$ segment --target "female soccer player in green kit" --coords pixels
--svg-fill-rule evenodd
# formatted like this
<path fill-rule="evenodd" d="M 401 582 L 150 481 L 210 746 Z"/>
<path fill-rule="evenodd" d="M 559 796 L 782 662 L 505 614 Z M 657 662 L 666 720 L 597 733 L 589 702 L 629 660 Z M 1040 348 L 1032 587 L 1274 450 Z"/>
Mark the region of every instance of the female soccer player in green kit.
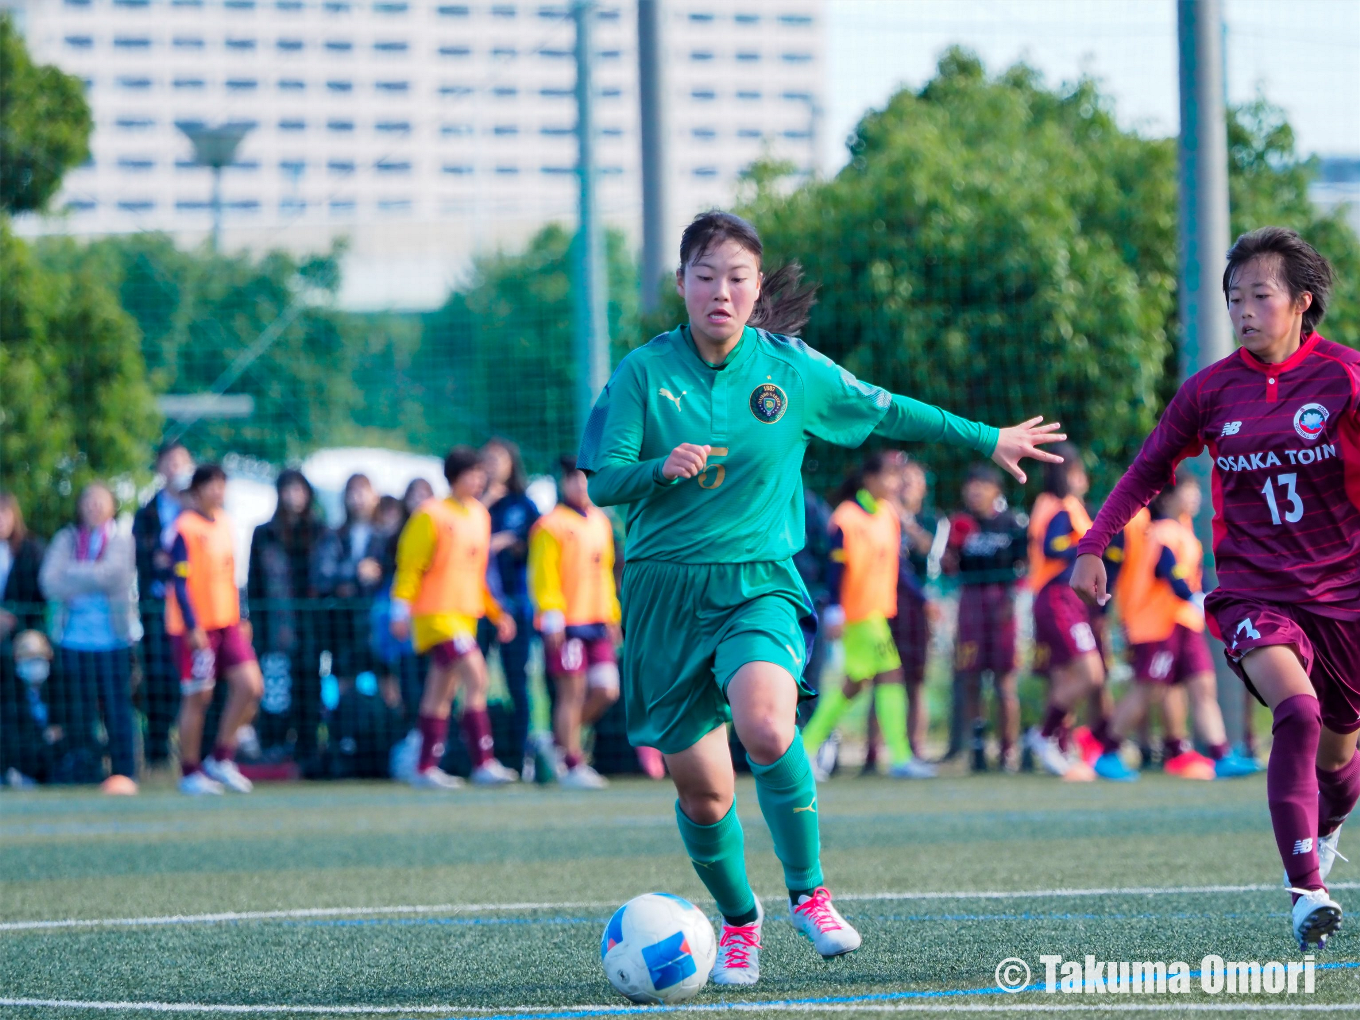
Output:
<path fill-rule="evenodd" d="M 623 685 L 630 741 L 662 750 L 678 793 L 676 815 L 684 847 L 725 919 L 713 979 L 717 984 L 750 985 L 758 980 L 762 907 L 747 881 L 742 830 L 735 807 L 735 780 L 725 725 L 730 719 L 747 751 L 761 809 L 786 876 L 792 922 L 824 958 L 858 949 L 861 938 L 833 906 L 820 867 L 816 785 L 794 718 L 799 699 L 812 696 L 802 677 L 816 623 L 812 602 L 791 560 L 804 544 L 804 508 L 800 470 L 808 441 L 814 437 L 853 448 L 873 432 L 898 441 L 943 440 L 982 453 L 1024 482 L 1020 459 L 1056 460 L 1038 447 L 1065 438 L 1039 417 L 1000 431 L 859 381 L 800 340 L 759 328 L 802 319 L 811 297 L 794 285 L 763 288 L 762 245 L 753 227 L 735 215 L 715 211 L 698 216 L 683 233 L 677 282 L 690 321 L 627 355 L 617 368 L 588 418 L 579 459 L 598 505 L 629 504 L 623 584 Z"/>

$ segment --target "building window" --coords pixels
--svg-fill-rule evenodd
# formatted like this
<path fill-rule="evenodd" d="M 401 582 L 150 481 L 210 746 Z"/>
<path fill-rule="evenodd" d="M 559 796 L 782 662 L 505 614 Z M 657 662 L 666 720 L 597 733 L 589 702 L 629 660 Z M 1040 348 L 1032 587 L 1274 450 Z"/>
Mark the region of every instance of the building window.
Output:
<path fill-rule="evenodd" d="M 786 25 L 804 27 L 811 26 L 813 22 L 813 18 L 807 15 L 789 14 L 779 15 L 779 21 Z"/>
<path fill-rule="evenodd" d="M 352 51 L 353 47 L 353 42 L 346 40 L 329 40 L 324 43 L 326 51 L 335 52 L 342 52 L 347 53 Z"/>
<path fill-rule="evenodd" d="M 458 164 L 445 164 L 442 168 L 443 173 L 453 175 L 470 175 L 474 170 L 471 166 Z"/>
<path fill-rule="evenodd" d="M 181 36 L 173 38 L 173 48 L 181 50 L 204 50 L 204 40 L 199 37 L 192 37 Z"/>
<path fill-rule="evenodd" d="M 397 14 L 406 13 L 408 9 L 408 4 L 404 2 L 381 2 L 373 4 L 375 12 L 382 14 Z"/>
<path fill-rule="evenodd" d="M 149 0 L 114 0 L 114 6 L 118 7 L 133 8 L 144 8 L 149 6 Z"/>
<path fill-rule="evenodd" d="M 116 120 L 116 126 L 121 129 L 126 130 L 142 130 L 153 128 L 156 123 L 154 119 L 148 118 L 126 117 L 121 117 Z"/>
<path fill-rule="evenodd" d="M 507 46 L 500 46 L 492 48 L 492 56 L 496 58 L 511 59 L 515 58 L 517 54 L 516 48 Z"/>
<path fill-rule="evenodd" d="M 497 165 L 494 172 L 498 175 L 503 175 L 507 176 L 512 175 L 516 175 L 520 172 L 518 167 L 513 165 Z"/>
<path fill-rule="evenodd" d="M 201 8 L 204 6 L 204 0 L 171 0 L 171 7 L 178 7 Z"/>
<path fill-rule="evenodd" d="M 241 212 L 254 212 L 259 210 L 261 203 L 257 200 L 236 200 L 222 203 L 225 209 Z"/>
<path fill-rule="evenodd" d="M 246 10 L 253 10 L 256 5 L 255 0 L 225 0 L 224 5 L 227 9 Z"/>
<path fill-rule="evenodd" d="M 375 163 L 375 168 L 378 172 L 389 174 L 409 174 L 413 165 L 408 161 L 402 161 L 383 159 Z"/>
<path fill-rule="evenodd" d="M 92 0 L 65 0 L 66 6 L 73 7 L 90 7 Z"/>
<path fill-rule="evenodd" d="M 151 79 L 142 77 L 122 76 L 117 79 L 119 85 L 123 88 L 130 90 L 145 90 L 150 88 L 152 84 Z"/>
<path fill-rule="evenodd" d="M 307 203 L 305 199 L 290 197 L 286 197 L 280 200 L 279 211 L 283 213 L 295 214 L 305 212 L 307 207 Z"/>
<path fill-rule="evenodd" d="M 762 92 L 753 90 L 739 90 L 736 94 L 737 98 L 741 100 L 760 100 L 762 97 Z"/>
<path fill-rule="evenodd" d="M 113 44 L 116 49 L 129 50 L 148 50 L 151 45 L 151 39 L 143 37 L 116 37 Z"/>
<path fill-rule="evenodd" d="M 300 176 L 305 172 L 306 166 L 306 160 L 281 160 L 278 167 L 285 173 L 295 176 Z"/>
<path fill-rule="evenodd" d="M 518 96 L 518 88 L 513 86 L 497 86 L 491 90 L 493 95 L 500 98 L 512 98 Z"/>
<path fill-rule="evenodd" d="M 717 137 L 717 133 L 715 129 L 708 127 L 700 127 L 692 129 L 692 136 L 697 139 L 706 140 L 711 140 Z"/>
<path fill-rule="evenodd" d="M 378 133 L 409 135 L 411 131 L 411 124 L 407 121 L 378 121 L 375 126 Z"/>
<path fill-rule="evenodd" d="M 760 53 L 751 51 L 744 51 L 736 53 L 736 58 L 738 62 L 757 62 L 760 58 Z"/>
<path fill-rule="evenodd" d="M 566 126 L 550 126 L 546 125 L 541 127 L 539 131 L 540 135 L 552 137 L 569 136 L 574 134 L 574 127 Z"/>
<path fill-rule="evenodd" d="M 574 95 L 573 89 L 567 88 L 545 88 L 539 90 L 540 96 L 546 98 L 568 98 Z"/>
<path fill-rule="evenodd" d="M 276 48 L 281 51 L 286 52 L 298 52 L 304 49 L 304 44 L 302 40 L 298 39 L 279 39 L 276 43 Z"/>
<path fill-rule="evenodd" d="M 464 85 L 445 84 L 440 86 L 439 93 L 444 96 L 453 97 L 470 95 L 474 91 L 472 87 Z"/>
<path fill-rule="evenodd" d="M 491 11 L 493 17 L 505 19 L 513 19 L 516 15 L 516 8 L 512 5 L 499 4 L 492 6 Z"/>
<path fill-rule="evenodd" d="M 807 92 L 791 91 L 786 91 L 781 95 L 785 100 L 801 102 L 811 102 L 813 98 L 811 93 Z"/>
<path fill-rule="evenodd" d="M 299 11 L 303 9 L 303 4 L 302 0 L 276 0 L 276 9 L 284 11 Z"/>
<path fill-rule="evenodd" d="M 238 39 L 228 38 L 225 43 L 227 49 L 238 51 L 252 51 L 256 49 L 256 40 L 252 39 Z"/>
<path fill-rule="evenodd" d="M 568 175 L 576 172 L 574 167 L 558 166 L 543 166 L 539 169 L 541 173 L 551 175 Z"/>
<path fill-rule="evenodd" d="M 696 89 L 691 91 L 691 98 L 700 101 L 711 101 L 716 99 L 716 92 L 711 90 L 703 89 Z"/>
<path fill-rule="evenodd" d="M 623 129 L 616 127 L 608 127 L 600 130 L 601 136 L 608 137 L 622 137 L 623 133 Z"/>
<path fill-rule="evenodd" d="M 357 207 L 357 203 L 351 199 L 334 199 L 329 202 L 329 208 L 332 213 L 353 213 Z"/>
<path fill-rule="evenodd" d="M 620 17 L 620 11 L 617 9 L 606 9 L 598 11 L 597 20 L 602 21 L 618 21 Z"/>
<path fill-rule="evenodd" d="M 281 79 L 278 83 L 278 88 L 282 91 L 301 91 L 305 90 L 305 82 L 294 79 Z"/>
<path fill-rule="evenodd" d="M 327 124 L 328 130 L 335 132 L 349 132 L 354 130 L 354 122 L 346 120 L 330 120 Z"/>
<path fill-rule="evenodd" d="M 469 136 L 473 134 L 473 127 L 469 124 L 445 124 L 440 127 L 441 135 L 447 137 L 458 137 Z"/>
<path fill-rule="evenodd" d="M 714 54 L 710 51 L 706 51 L 696 50 L 691 52 L 690 57 L 691 61 L 701 62 L 713 60 Z"/>
<path fill-rule="evenodd" d="M 716 167 L 695 167 L 692 172 L 695 177 L 706 178 L 716 177 L 719 173 Z"/>
<path fill-rule="evenodd" d="M 198 78 L 175 78 L 172 86 L 176 89 L 201 89 L 205 88 L 205 80 Z"/>
<path fill-rule="evenodd" d="M 68 47 L 79 49 L 89 49 L 93 47 L 93 41 L 92 37 L 86 36 L 66 36 L 64 41 Z"/>
<path fill-rule="evenodd" d="M 329 13 L 348 13 L 351 8 L 351 4 L 342 0 L 329 0 L 323 5 L 325 11 Z"/>
<path fill-rule="evenodd" d="M 155 161 L 153 159 L 141 157 L 123 157 L 118 159 L 118 165 L 120 169 L 137 172 L 145 172 L 153 169 L 155 165 Z"/>
<path fill-rule="evenodd" d="M 809 130 L 786 130 L 781 133 L 784 138 L 794 140 L 804 140 L 809 139 L 813 136 Z"/>
<path fill-rule="evenodd" d="M 519 134 L 519 128 L 515 125 L 495 125 L 492 132 L 496 136 L 515 136 Z"/>
<path fill-rule="evenodd" d="M 621 89 L 615 87 L 611 88 L 605 88 L 601 90 L 600 95 L 604 98 L 619 98 L 622 94 Z"/>
<path fill-rule="evenodd" d="M 752 13 L 739 13 L 734 16 L 735 23 L 743 25 L 754 25 L 759 23 L 760 19 L 760 15 Z"/>
<path fill-rule="evenodd" d="M 374 52 L 385 53 L 406 53 L 408 50 L 408 43 L 404 41 L 381 41 L 374 43 Z"/>
<path fill-rule="evenodd" d="M 540 6 L 537 11 L 537 16 L 542 19 L 560 19 L 568 16 L 568 9 L 564 7 L 558 7 Z"/>
<path fill-rule="evenodd" d="M 340 93 L 347 93 L 352 91 L 353 87 L 352 83 L 348 81 L 343 81 L 337 80 L 335 81 L 329 81 L 326 83 L 329 91 Z"/>
<path fill-rule="evenodd" d="M 438 51 L 441 56 L 450 57 L 457 57 L 461 58 L 470 56 L 471 52 L 470 48 L 466 46 L 450 45 L 440 46 Z"/>
<path fill-rule="evenodd" d="M 447 4 L 439 6 L 438 11 L 439 15 L 446 17 L 467 17 L 469 14 L 469 6 L 462 4 Z"/>
<path fill-rule="evenodd" d="M 121 211 L 137 213 L 142 212 L 146 212 L 154 209 L 156 204 L 153 200 L 120 200 L 117 204 L 117 208 Z M 127 3 L 126 6 L 136 6 L 135 4 Z"/>
<path fill-rule="evenodd" d="M 599 59 L 619 59 L 621 56 L 621 50 L 604 50 L 597 54 Z"/>
<path fill-rule="evenodd" d="M 763 132 L 757 128 L 745 128 L 737 130 L 737 137 L 747 139 L 759 139 L 763 137 Z"/>
<path fill-rule="evenodd" d="M 410 212 L 412 209 L 412 202 L 408 199 L 379 199 L 377 203 L 377 207 L 380 212 L 391 213 L 397 213 Z"/>
<path fill-rule="evenodd" d="M 697 23 L 712 23 L 715 19 L 715 15 L 711 13 L 697 12 L 691 12 L 689 15 L 689 21 Z"/>
<path fill-rule="evenodd" d="M 87 212 L 92 211 L 96 208 L 97 204 L 94 200 L 84 199 L 73 199 L 65 203 L 64 209 L 68 212 Z"/>
<path fill-rule="evenodd" d="M 278 121 L 278 129 L 281 131 L 288 131 L 295 132 L 304 131 L 306 127 L 306 120 L 294 119 Z"/>
<path fill-rule="evenodd" d="M 375 87 L 378 92 L 387 93 L 405 93 L 409 91 L 409 83 L 405 81 L 380 81 L 375 83 Z"/>
<path fill-rule="evenodd" d="M 784 62 L 791 63 L 808 63 L 812 61 L 812 54 L 801 52 L 787 52 L 781 55 Z"/>
<path fill-rule="evenodd" d="M 257 88 L 258 82 L 253 79 L 228 79 L 225 84 L 228 91 L 251 91 Z"/>
<path fill-rule="evenodd" d="M 342 173 L 346 174 L 355 172 L 355 164 L 353 161 L 339 160 L 329 160 L 327 166 L 332 173 Z"/>
<path fill-rule="evenodd" d="M 543 48 L 539 50 L 540 55 L 546 58 L 569 58 L 573 55 L 571 50 L 565 49 Z"/>

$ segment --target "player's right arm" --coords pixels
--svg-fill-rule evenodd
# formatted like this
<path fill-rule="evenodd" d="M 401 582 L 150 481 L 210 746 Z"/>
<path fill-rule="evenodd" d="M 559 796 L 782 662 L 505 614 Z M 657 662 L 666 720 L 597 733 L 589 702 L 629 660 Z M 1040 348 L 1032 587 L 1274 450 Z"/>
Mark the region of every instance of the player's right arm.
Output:
<path fill-rule="evenodd" d="M 437 537 L 434 522 L 428 514 L 418 511 L 408 520 L 399 537 L 396 554 L 396 568 L 391 593 L 391 615 L 390 632 L 399 640 L 405 640 L 410 631 L 410 605 L 419 592 L 422 578 L 432 561 Z"/>
<path fill-rule="evenodd" d="M 206 633 L 198 626 L 188 588 L 188 584 L 191 568 L 186 540 L 182 534 L 177 533 L 171 551 L 171 574 L 177 603 L 180 609 L 188 642 L 196 650 L 207 646 Z"/>
<path fill-rule="evenodd" d="M 1197 397 L 1199 375 L 1182 385 L 1145 442 L 1133 463 L 1106 500 L 1091 527 L 1078 543 L 1076 560 L 1069 584 L 1087 601 L 1103 607 L 1109 600 L 1106 571 L 1102 556 L 1113 537 L 1175 477 L 1176 466 L 1185 458 L 1195 456 L 1204 448 L 1201 436 L 1202 414 Z"/>
<path fill-rule="evenodd" d="M 561 581 L 561 546 L 555 535 L 540 523 L 530 533 L 527 567 L 529 594 L 538 614 L 538 628 L 552 651 L 560 644 L 565 628 L 566 600 Z"/>
<path fill-rule="evenodd" d="M 636 354 L 623 360 L 598 398 L 588 419 L 578 457 L 578 466 L 587 473 L 590 499 L 599 506 L 626 504 L 651 495 L 681 478 L 693 477 L 703 470 L 709 447 L 683 444 L 664 457 L 640 460 L 646 413 L 646 385 Z"/>
<path fill-rule="evenodd" d="M 841 527 L 833 521 L 828 524 L 830 539 L 830 546 L 827 557 L 827 567 L 826 582 L 830 603 L 822 614 L 822 621 L 826 628 L 828 638 L 832 640 L 838 639 L 843 631 L 845 619 L 843 607 L 843 589 L 846 572 L 846 555 L 844 533 Z"/>

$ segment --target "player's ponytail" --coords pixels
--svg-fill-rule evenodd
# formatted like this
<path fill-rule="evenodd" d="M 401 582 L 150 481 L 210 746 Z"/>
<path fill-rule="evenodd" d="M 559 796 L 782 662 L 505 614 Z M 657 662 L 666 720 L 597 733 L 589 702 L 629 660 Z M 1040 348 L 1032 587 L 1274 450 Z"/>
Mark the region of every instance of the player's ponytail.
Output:
<path fill-rule="evenodd" d="M 1246 265 L 1259 258 L 1275 258 L 1279 260 L 1279 277 L 1295 302 L 1303 295 L 1308 292 L 1312 298 L 1309 308 L 1303 312 L 1300 339 L 1307 339 L 1324 318 L 1333 280 L 1332 268 L 1326 258 L 1291 229 L 1271 226 L 1260 228 L 1240 235 L 1229 250 L 1222 281 L 1223 291 L 1226 299 L 1237 275 Z"/>
<path fill-rule="evenodd" d="M 1080 450 L 1073 444 L 1068 442 L 1059 442 L 1048 447 L 1049 452 L 1062 458 L 1061 463 L 1045 463 L 1043 467 L 1043 491 L 1063 500 L 1072 492 L 1069 477 L 1069 465 L 1081 460 Z"/>
<path fill-rule="evenodd" d="M 803 286 L 803 269 L 798 262 L 792 261 L 765 275 L 761 291 L 747 324 L 776 333 L 797 335 L 807 322 L 816 299 L 816 286 Z M 763 265 L 763 245 L 755 228 L 749 222 L 734 214 L 718 210 L 711 210 L 697 216 L 683 232 L 680 247 L 680 265 L 682 270 L 720 244 L 731 240 L 752 254 L 759 265 Z"/>

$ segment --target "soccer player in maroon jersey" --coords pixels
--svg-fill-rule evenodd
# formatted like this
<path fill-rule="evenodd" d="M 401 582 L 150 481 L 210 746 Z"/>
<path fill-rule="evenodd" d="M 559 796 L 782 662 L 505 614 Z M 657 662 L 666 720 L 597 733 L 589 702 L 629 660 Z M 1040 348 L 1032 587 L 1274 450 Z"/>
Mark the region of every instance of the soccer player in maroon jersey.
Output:
<path fill-rule="evenodd" d="M 1360 722 L 1360 354 L 1318 335 L 1333 277 L 1327 261 L 1293 231 L 1269 226 L 1240 236 L 1229 252 L 1222 284 L 1240 349 L 1185 382 L 1080 544 L 1071 586 L 1097 604 L 1107 600 L 1105 571 L 1099 555 L 1114 534 L 1173 477 L 1177 462 L 1207 447 L 1213 460 L 1213 543 L 1220 585 L 1205 598 L 1208 624 L 1224 640 L 1231 667 L 1272 713 L 1274 742 L 1267 773 L 1267 793 L 1274 832 L 1293 900 L 1292 927 L 1301 945 L 1322 944 L 1341 924 L 1342 910 L 1325 888 L 1341 826 L 1360 797 L 1360 757 L 1355 753 Z"/>

